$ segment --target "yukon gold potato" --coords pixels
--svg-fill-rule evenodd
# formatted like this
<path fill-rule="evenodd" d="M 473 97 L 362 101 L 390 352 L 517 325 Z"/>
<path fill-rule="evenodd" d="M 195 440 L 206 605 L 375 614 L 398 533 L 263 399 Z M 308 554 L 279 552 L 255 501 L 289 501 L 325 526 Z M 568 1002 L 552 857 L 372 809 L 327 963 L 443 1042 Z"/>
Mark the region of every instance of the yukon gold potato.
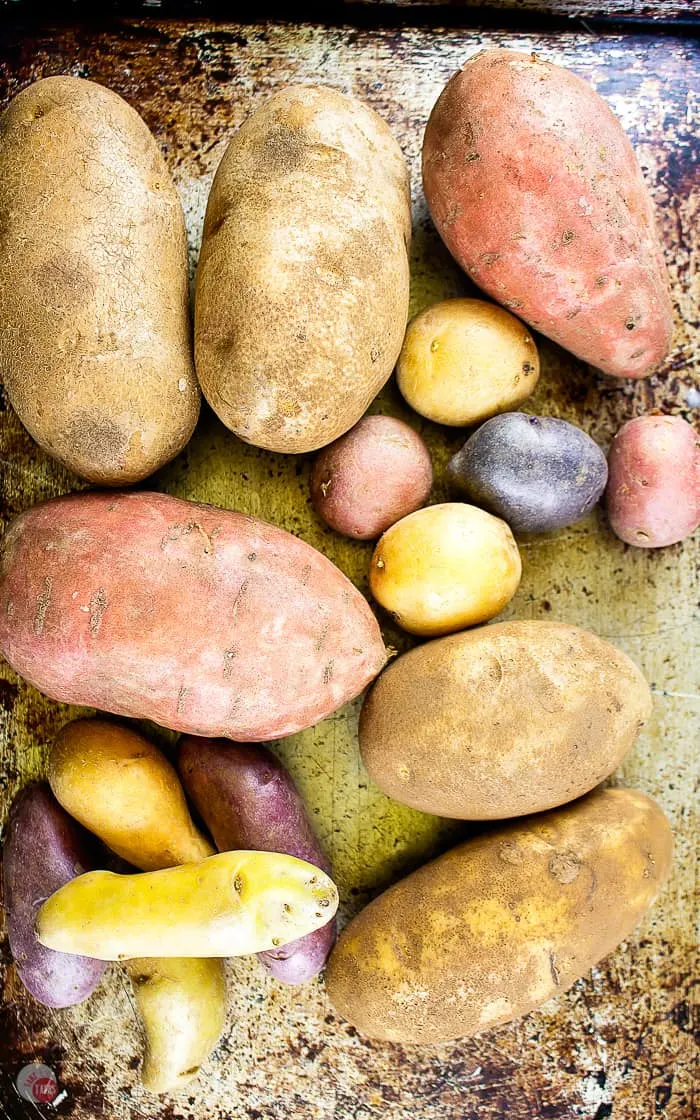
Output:
<path fill-rule="evenodd" d="M 52 698 L 130 717 L 149 719 L 172 730 L 250 741 L 285 736 L 317 723 L 359 693 L 383 666 L 386 656 L 377 621 L 363 596 L 329 560 L 295 536 L 250 516 L 157 493 L 77 494 L 35 506 L 11 523 L 0 543 L 0 650 L 16 671 Z"/>
<path fill-rule="evenodd" d="M 423 187 L 433 220 L 450 252 L 478 286 L 547 337 L 604 372 L 621 377 L 643 377 L 653 373 L 668 355 L 672 335 L 673 310 L 661 243 L 655 223 L 654 207 L 631 145 L 612 109 L 585 80 L 537 55 L 493 48 L 475 53 L 449 81 L 432 110 L 423 139 Z"/>
<path fill-rule="evenodd" d="M 226 983 L 223 961 L 216 959 L 176 958 L 135 958 L 125 962 L 125 968 L 131 980 L 136 1004 L 143 1024 L 146 1042 L 141 1077 L 144 1086 L 153 1093 L 176 1092 L 195 1077 L 218 1040 L 224 1025 L 226 1013 Z"/>
<path fill-rule="evenodd" d="M 196 281 L 195 316 L 195 357 L 198 377 L 207 400 L 223 422 L 244 441 L 279 452 L 309 452 L 332 442 L 356 423 L 391 374 L 400 350 L 407 319 L 409 288 L 408 247 L 411 231 L 409 181 L 404 156 L 385 123 L 368 106 L 335 90 L 319 86 L 290 86 L 275 93 L 247 119 L 232 139 L 217 171 L 208 201 Z"/>
<path fill-rule="evenodd" d="M 700 438 L 691 425 L 680 416 L 650 414 L 630 420 L 616 434 L 609 455 L 609 480 L 606 496 L 607 511 L 611 526 L 616 535 L 627 544 L 644 548 L 664 547 L 679 542 L 694 532 L 700 522 Z"/>
<path fill-rule="evenodd" d="M 196 863 L 143 874 L 119 875 L 103 870 L 80 876 L 51 896 L 39 910 L 36 927 L 39 941 L 47 947 L 106 960 L 119 960 L 137 957 L 223 957 L 244 955 L 272 949 L 306 934 L 328 922 L 338 907 L 337 887 L 321 869 L 288 855 L 266 852 L 239 851 L 216 854 Z"/>
<path fill-rule="evenodd" d="M 373 595 L 403 629 L 421 636 L 438 636 L 486 621 L 500 612 L 515 594 L 521 577 L 521 561 L 517 546 L 506 523 L 476 507 L 460 503 L 446 503 L 421 509 L 398 522 L 382 536 L 373 554 L 370 570 L 370 587 Z"/>
<path fill-rule="evenodd" d="M 326 987 L 333 1007 L 365 1036 L 400 1043 L 435 1043 L 473 1035 L 520 1017 L 562 993 L 629 935 L 652 903 L 670 871 L 672 832 L 660 807 L 645 794 L 627 789 L 604 789 L 568 806 L 506 826 L 464 843 L 415 872 L 370 903 L 343 932 L 326 968 Z"/>
<path fill-rule="evenodd" d="M 652 711 L 651 689 L 635 664 L 622 652 L 591 633 L 572 626 L 546 621 L 524 620 L 496 624 L 423 644 L 403 655 L 383 673 L 363 704 L 359 735 L 363 761 L 372 780 L 392 799 L 442 817 L 478 820 L 501 819 L 537 812 L 569 802 L 591 790 L 620 764 Z"/>
<path fill-rule="evenodd" d="M 533 392 L 539 376 L 539 357 L 531 332 L 521 321 L 504 309 L 486 301 L 474 299 L 450 299 L 425 309 L 409 323 L 397 367 L 397 380 L 400 391 L 410 406 L 426 418 L 445 425 L 464 426 L 475 424 L 503 411 L 516 408 Z"/>
<path fill-rule="evenodd" d="M 163 753 L 141 735 L 127 727 L 102 719 L 81 719 L 65 725 L 56 738 L 49 757 L 49 780 L 54 795 L 66 810 L 126 861 L 145 872 L 203 859 L 215 850 L 193 824 L 177 774 Z"/>
<path fill-rule="evenodd" d="M 15 96 L 0 121 L 0 222 L 3 250 L 0 277 L 0 378 L 21 421 L 42 448 L 76 473 L 103 485 L 125 485 L 146 477 L 175 456 L 189 440 L 198 417 L 200 397 L 191 354 L 186 235 L 181 202 L 157 143 L 138 113 L 113 91 L 81 78 L 57 75 L 36 82 Z"/>

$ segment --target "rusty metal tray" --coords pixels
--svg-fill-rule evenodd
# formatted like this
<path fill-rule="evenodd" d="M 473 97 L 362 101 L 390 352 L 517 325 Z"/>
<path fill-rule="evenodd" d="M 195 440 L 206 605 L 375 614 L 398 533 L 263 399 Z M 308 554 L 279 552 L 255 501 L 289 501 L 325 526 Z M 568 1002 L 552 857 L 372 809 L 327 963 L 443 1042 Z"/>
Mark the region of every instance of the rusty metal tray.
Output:
<path fill-rule="evenodd" d="M 224 1037 L 198 1080 L 176 1098 L 155 1099 L 139 1085 L 140 1038 L 126 981 L 116 965 L 88 1004 L 61 1013 L 45 1010 L 25 996 L 11 965 L 6 937 L 0 944 L 0 1116 L 14 1120 L 40 1113 L 86 1120 L 273 1120 L 284 1117 L 348 1120 L 502 1120 L 605 1120 L 691 1120 L 693 1079 L 699 1071 L 692 1036 L 694 963 L 694 773 L 698 731 L 698 548 L 692 541 L 659 551 L 630 550 L 617 541 L 598 512 L 569 530 L 522 541 L 523 584 L 504 616 L 561 619 L 590 628 L 627 651 L 641 664 L 655 692 L 655 714 L 618 778 L 657 796 L 672 820 L 676 837 L 675 875 L 654 910 L 632 938 L 570 991 L 522 1021 L 469 1041 L 429 1048 L 371 1044 L 334 1015 L 320 983 L 289 990 L 265 977 L 255 960 L 230 963 L 230 1017 Z M 538 51 L 584 75 L 608 99 L 631 135 L 657 202 L 677 309 L 676 345 L 662 372 L 634 385 L 594 375 L 554 345 L 541 341 L 543 372 L 530 410 L 563 416 L 587 429 L 605 448 L 623 420 L 655 407 L 697 419 L 699 343 L 697 258 L 700 186 L 696 164 L 700 52 L 694 40 L 671 34 L 591 34 L 582 27 L 556 32 L 438 27 L 434 18 L 420 26 L 376 14 L 373 27 L 364 12 L 363 25 L 274 22 L 249 25 L 139 18 L 90 27 L 7 24 L 0 36 L 0 106 L 29 81 L 57 72 L 88 76 L 117 90 L 141 112 L 163 147 L 184 201 L 194 266 L 209 183 L 229 137 L 254 106 L 287 81 L 324 82 L 366 99 L 390 124 L 411 163 L 414 205 L 412 312 L 441 297 L 470 291 L 431 227 L 420 189 L 419 152 L 426 115 L 447 78 L 471 52 L 493 44 Z M 346 916 L 356 911 L 378 890 L 453 840 L 460 828 L 391 803 L 369 784 L 357 756 L 356 705 L 278 746 L 303 791 L 336 871 Z M 308 459 L 270 454 L 240 443 L 206 408 L 190 447 L 148 484 L 182 496 L 247 511 L 282 525 L 323 550 L 367 593 L 368 546 L 341 539 L 322 526 L 308 504 Z M 76 710 L 50 702 L 0 664 L 0 819 L 18 787 L 41 773 L 51 736 Z M 0 511 L 5 522 L 28 505 L 83 485 L 38 450 L 5 402 L 0 400 Z M 437 478 L 433 500 L 444 499 L 443 467 L 461 437 L 407 413 L 392 383 L 372 407 L 406 417 L 423 432 L 432 450 Z M 23 1101 L 14 1088 L 18 1070 L 33 1059 L 51 1065 L 65 1094 L 54 1111 Z M 387 642 L 404 649 L 408 640 L 387 626 Z"/>

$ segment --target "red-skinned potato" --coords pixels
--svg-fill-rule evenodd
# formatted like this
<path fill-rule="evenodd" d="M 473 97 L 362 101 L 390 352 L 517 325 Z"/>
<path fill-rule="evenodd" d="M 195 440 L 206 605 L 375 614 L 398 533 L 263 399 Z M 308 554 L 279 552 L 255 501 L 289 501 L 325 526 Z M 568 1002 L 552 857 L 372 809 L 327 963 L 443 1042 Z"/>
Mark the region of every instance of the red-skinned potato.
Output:
<path fill-rule="evenodd" d="M 364 417 L 350 432 L 320 452 L 314 463 L 311 478 L 312 502 L 319 516 L 332 528 L 349 537 L 362 540 L 375 539 L 394 523 L 422 506 L 427 500 L 432 484 L 432 466 L 429 452 L 423 440 L 407 423 L 389 416 L 374 415 Z"/>
<path fill-rule="evenodd" d="M 131 717 L 146 718 L 173 730 L 249 741 L 280 737 L 313 725 L 359 693 L 382 668 L 386 656 L 378 625 L 365 599 L 339 570 L 315 549 L 283 530 L 247 515 L 154 493 L 76 494 L 41 504 L 18 517 L 5 532 L 0 553 L 0 649 L 14 669 L 51 698 Z"/>
<path fill-rule="evenodd" d="M 477 53 L 452 77 L 432 110 L 423 143 L 423 181 L 426 198 L 436 227 L 455 259 L 481 288 L 543 334 L 602 371 L 620 377 L 646 377 L 661 365 L 670 347 L 673 315 L 668 282 L 651 200 L 631 144 L 609 106 L 589 84 L 571 72 L 533 55 L 497 48 Z"/>
<path fill-rule="evenodd" d="M 34 929 L 36 915 L 44 900 L 69 881 L 95 865 L 88 835 L 61 807 L 45 784 L 34 783 L 21 791 L 12 803 L 3 852 L 3 893 L 10 948 L 20 979 L 33 997 L 46 1006 L 56 1008 L 68 1007 L 86 1000 L 98 985 L 106 967 L 103 962 L 88 957 L 55 951 L 44 946 L 38 940 Z"/>
<path fill-rule="evenodd" d="M 289 774 L 272 753 L 264 747 L 186 736 L 179 744 L 177 767 L 185 789 L 221 851 L 247 849 L 281 852 L 306 861 L 330 874 L 330 866 L 318 843 L 305 811 L 304 804 Z M 337 925 L 334 918 L 324 926 L 279 948 L 259 953 L 260 962 L 272 976 L 285 983 L 298 984 L 313 978 L 323 967 L 336 938 Z"/>
<path fill-rule="evenodd" d="M 609 477 L 606 498 L 608 516 L 614 532 L 624 542 L 639 547 L 661 547 L 677 543 L 694 532 L 700 522 L 700 440 L 692 426 L 679 416 L 647 415 L 630 420 L 618 432 L 613 442 L 608 459 Z"/>

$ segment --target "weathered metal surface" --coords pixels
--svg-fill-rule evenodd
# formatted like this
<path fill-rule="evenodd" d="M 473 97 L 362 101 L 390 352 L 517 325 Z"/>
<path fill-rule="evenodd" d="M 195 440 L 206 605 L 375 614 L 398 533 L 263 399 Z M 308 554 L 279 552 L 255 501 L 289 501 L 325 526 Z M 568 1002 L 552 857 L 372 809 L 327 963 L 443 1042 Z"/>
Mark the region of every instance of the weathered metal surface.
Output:
<path fill-rule="evenodd" d="M 698 733 L 698 550 L 692 542 L 659 551 L 630 550 L 616 541 L 599 512 L 567 531 L 522 540 L 523 585 L 504 617 L 556 618 L 589 627 L 629 652 L 643 667 L 655 691 L 655 713 L 619 776 L 657 797 L 674 823 L 676 846 L 674 878 L 636 935 L 574 988 L 525 1020 L 473 1040 L 427 1049 L 371 1044 L 333 1014 L 320 983 L 289 990 L 266 978 L 255 959 L 230 965 L 231 1011 L 225 1036 L 198 1081 L 177 1098 L 157 1101 L 138 1082 L 140 1040 L 126 980 L 116 966 L 88 1005 L 53 1013 L 34 1004 L 22 991 L 1 942 L 0 1111 L 14 1120 L 36 1114 L 13 1090 L 15 1074 L 31 1058 L 49 1062 L 67 1093 L 56 1112 L 77 1120 L 155 1118 L 174 1120 L 273 1120 L 278 1117 L 399 1120 L 480 1119 L 690 1120 L 697 1055 L 692 1042 L 694 948 L 694 762 Z M 673 352 L 661 374 L 632 385 L 597 376 L 551 344 L 541 343 L 543 373 L 530 410 L 564 417 L 584 427 L 605 447 L 622 421 L 653 407 L 692 416 L 700 350 L 695 257 L 699 225 L 694 104 L 700 61 L 697 45 L 680 39 L 386 30 L 376 32 L 301 26 L 215 26 L 141 21 L 100 34 L 67 28 L 6 37 L 0 49 L 0 100 L 3 104 L 29 81 L 55 72 L 88 76 L 115 88 L 141 112 L 163 146 L 184 200 L 194 263 L 210 179 L 231 133 L 256 104 L 284 82 L 322 81 L 364 98 L 390 122 L 412 165 L 415 221 L 412 309 L 469 289 L 430 227 L 420 189 L 419 158 L 422 131 L 432 104 L 451 72 L 473 51 L 492 44 L 536 51 L 576 69 L 606 96 L 632 136 L 658 204 L 679 322 Z M 299 783 L 336 870 L 346 915 L 358 909 L 371 894 L 448 842 L 461 830 L 390 802 L 369 785 L 358 760 L 355 704 L 317 727 L 278 745 Z M 243 445 L 206 410 L 189 449 L 151 481 L 153 487 L 261 515 L 297 533 L 329 555 L 365 590 L 370 547 L 340 539 L 320 524 L 308 505 L 308 459 L 276 456 Z M 0 665 L 0 807 L 29 779 L 41 774 L 50 737 L 72 712 L 43 698 Z M 66 492 L 80 484 L 38 450 L 7 406 L 0 416 L 0 467 L 4 519 L 42 498 Z M 424 433 L 432 449 L 437 477 L 434 500 L 446 497 L 442 468 L 462 436 L 409 415 L 391 384 L 374 407 L 405 417 Z M 387 642 L 404 649 L 408 640 L 387 625 Z"/>

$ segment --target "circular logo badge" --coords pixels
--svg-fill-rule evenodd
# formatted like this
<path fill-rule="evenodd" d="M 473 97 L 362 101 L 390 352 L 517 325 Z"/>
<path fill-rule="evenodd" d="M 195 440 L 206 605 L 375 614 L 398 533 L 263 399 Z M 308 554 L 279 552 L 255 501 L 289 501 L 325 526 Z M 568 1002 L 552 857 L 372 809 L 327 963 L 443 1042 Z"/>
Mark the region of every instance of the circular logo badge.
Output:
<path fill-rule="evenodd" d="M 22 1068 L 16 1078 L 16 1085 L 21 1097 L 30 1102 L 38 1104 L 51 1104 L 58 1095 L 58 1083 L 53 1070 L 46 1065 L 36 1062 L 27 1065 Z"/>

